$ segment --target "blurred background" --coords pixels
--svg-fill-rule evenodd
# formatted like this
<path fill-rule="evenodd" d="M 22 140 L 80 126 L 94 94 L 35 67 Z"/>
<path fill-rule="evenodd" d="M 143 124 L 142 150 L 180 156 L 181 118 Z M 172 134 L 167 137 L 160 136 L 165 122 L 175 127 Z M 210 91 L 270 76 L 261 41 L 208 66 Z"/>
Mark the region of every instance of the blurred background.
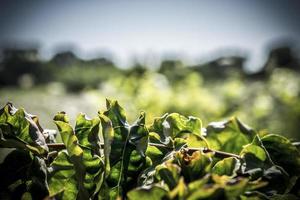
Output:
<path fill-rule="evenodd" d="M 287 0 L 283 1 L 267 0 L 240 1 L 236 0 L 221 1 L 171 0 L 130 0 L 49 1 L 43 0 L 0 0 L 0 104 L 2 108 L 8 100 L 18 107 L 23 107 L 30 113 L 38 115 L 43 128 L 55 128 L 51 118 L 59 111 L 65 110 L 73 123 L 78 113 L 82 112 L 91 117 L 97 116 L 97 110 L 105 110 L 105 98 L 117 99 L 126 110 L 128 118 L 131 122 L 135 120 L 141 110 L 146 111 L 148 124 L 156 116 L 160 116 L 167 112 L 173 112 L 200 117 L 205 125 L 212 121 L 227 119 L 231 116 L 236 116 L 246 123 L 258 130 L 281 134 L 299 140 L 300 133 L 300 1 Z"/>

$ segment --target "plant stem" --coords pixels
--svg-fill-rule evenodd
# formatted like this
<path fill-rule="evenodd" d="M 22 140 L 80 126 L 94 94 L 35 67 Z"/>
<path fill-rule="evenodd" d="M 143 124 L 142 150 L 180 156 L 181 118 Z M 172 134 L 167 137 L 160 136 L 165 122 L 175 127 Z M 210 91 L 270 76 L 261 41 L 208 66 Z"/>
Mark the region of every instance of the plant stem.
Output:
<path fill-rule="evenodd" d="M 240 159 L 240 156 L 238 155 L 226 152 L 215 150 L 207 148 L 187 148 L 188 152 L 191 153 L 195 152 L 196 151 L 203 151 L 203 153 L 214 153 L 215 156 L 221 158 L 234 157 Z M 47 144 L 49 148 L 49 149 L 56 150 L 58 151 L 66 148 L 64 144 L 62 143 L 49 143 Z M 154 143 L 148 143 L 148 145 L 158 147 L 166 148 L 171 150 L 175 150 L 173 149 L 175 148 L 167 146 L 162 144 Z M 104 148 L 104 143 L 101 143 L 101 148 Z"/>
<path fill-rule="evenodd" d="M 189 152 L 199 151 L 201 150 L 205 153 L 214 153 L 215 156 L 221 158 L 234 157 L 239 159 L 242 158 L 238 155 L 231 153 L 215 150 L 207 148 L 188 148 Z"/>

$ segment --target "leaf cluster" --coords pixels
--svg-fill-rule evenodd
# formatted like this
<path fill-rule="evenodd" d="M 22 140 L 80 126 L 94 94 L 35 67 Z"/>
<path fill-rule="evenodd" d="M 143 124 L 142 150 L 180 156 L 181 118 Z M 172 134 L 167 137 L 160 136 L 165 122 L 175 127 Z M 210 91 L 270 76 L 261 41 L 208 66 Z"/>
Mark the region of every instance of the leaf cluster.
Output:
<path fill-rule="evenodd" d="M 43 129 L 40 125 L 37 117 L 28 113 L 23 109 L 16 109 L 10 102 L 0 110 L 0 139 L 1 155 L 7 154 L 0 166 L 0 199 L 133 199 L 223 199 L 300 199 L 300 154 L 297 143 L 293 143 L 283 136 L 256 131 L 243 123 L 235 117 L 221 122 L 213 122 L 204 127 L 200 119 L 196 117 L 186 117 L 177 113 L 166 114 L 153 120 L 153 124 L 145 125 L 145 113 L 141 112 L 136 121 L 131 124 L 127 121 L 124 109 L 115 100 L 107 100 L 107 110 L 98 112 L 98 117 L 91 119 L 80 113 L 73 128 L 65 112 L 60 112 L 53 118 L 63 143 L 55 143 L 55 132 Z"/>

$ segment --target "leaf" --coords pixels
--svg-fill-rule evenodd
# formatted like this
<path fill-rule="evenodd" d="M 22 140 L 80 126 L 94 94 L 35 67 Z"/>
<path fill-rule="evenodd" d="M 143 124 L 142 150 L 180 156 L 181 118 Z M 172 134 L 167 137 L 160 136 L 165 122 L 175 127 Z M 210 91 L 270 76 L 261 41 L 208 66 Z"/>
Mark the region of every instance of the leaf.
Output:
<path fill-rule="evenodd" d="M 78 187 L 78 180 L 76 174 L 76 168 L 74 171 L 74 165 L 71 159 L 66 151 L 61 151 L 56 158 L 52 163 L 49 169 L 50 173 L 49 182 L 50 196 L 55 196 L 59 199 L 78 199 L 83 198 Z M 93 157 L 90 153 L 86 152 L 83 157 L 83 165 L 85 166 L 86 170 L 83 183 L 84 189 L 88 192 L 87 196 L 92 197 L 100 189 L 100 185 L 97 190 L 97 184 L 102 184 L 102 178 L 101 174 L 103 165 L 98 157 Z"/>
<path fill-rule="evenodd" d="M 110 161 L 111 145 L 114 137 L 114 133 L 112 125 L 112 123 L 109 118 L 104 115 L 100 113 L 99 112 L 100 121 L 101 119 L 102 130 L 104 142 L 104 152 L 105 170 L 105 177 L 106 179 L 110 172 Z"/>
<path fill-rule="evenodd" d="M 169 153 L 173 150 L 178 150 L 184 146 L 199 148 L 202 147 L 208 147 L 206 140 L 202 134 L 202 123 L 200 119 L 195 117 L 189 117 L 187 118 L 177 113 L 170 114 L 166 114 L 159 118 L 155 118 L 153 124 L 149 126 L 149 132 L 150 130 L 149 139 L 150 142 L 163 145 L 159 146 L 148 146 L 146 153 L 151 159 L 154 164 L 158 164 L 157 161 L 163 159 L 164 155 Z"/>
<path fill-rule="evenodd" d="M 54 117 L 54 121 L 59 131 L 63 142 L 66 146 L 67 151 L 70 157 L 78 158 L 82 156 L 83 152 L 83 151 L 80 147 L 78 142 L 78 138 L 76 137 L 74 132 L 73 129 L 69 123 L 69 119 L 68 118 L 64 112 L 60 112 Z"/>
<path fill-rule="evenodd" d="M 101 148 L 99 135 L 99 126 L 100 122 L 99 118 L 89 119 L 84 114 L 80 114 L 77 118 L 76 121 L 75 130 L 76 136 L 78 139 L 78 143 L 82 146 L 86 147 L 93 150 L 92 154 L 93 153 L 94 153 L 99 156 L 100 156 L 100 150 Z"/>
<path fill-rule="evenodd" d="M 259 146 L 252 144 L 247 144 L 247 146 L 246 144 L 240 154 L 242 157 L 246 154 L 249 154 L 256 155 L 254 156 L 263 162 L 267 159 L 267 156 L 264 149 Z"/>
<path fill-rule="evenodd" d="M 148 144 L 148 136 L 149 134 L 147 129 L 145 125 L 145 112 L 141 112 L 139 118 L 134 122 L 136 123 L 132 124 L 129 131 L 130 133 L 129 143 L 134 145 L 135 147 L 136 145 L 136 149 L 139 153 L 141 155 L 144 157 L 145 157 L 145 152 L 147 148 Z"/>
<path fill-rule="evenodd" d="M 265 148 L 268 152 L 271 158 L 274 162 L 276 164 L 282 167 L 291 175 L 300 175 L 300 153 L 298 149 L 286 138 L 282 136 L 271 134 L 263 137 L 261 140 Z"/>
<path fill-rule="evenodd" d="M 296 196 L 292 194 L 288 194 L 280 195 L 276 194 L 278 195 L 274 195 L 269 199 L 274 200 L 299 200 L 299 197 Z"/>
<path fill-rule="evenodd" d="M 236 175 L 236 171 L 239 170 L 240 166 L 240 161 L 237 159 L 233 157 L 229 157 L 217 162 L 212 169 L 212 173 L 219 175 L 235 176 Z"/>
<path fill-rule="evenodd" d="M 220 176 L 215 174 L 209 175 L 211 174 L 207 174 L 204 178 L 197 181 L 195 181 L 189 184 L 189 194 L 187 199 L 230 199 L 228 200 L 234 199 L 238 199 L 248 190 L 249 192 L 249 186 L 248 188 L 249 181 L 247 178 L 243 177 L 235 177 L 235 178 L 228 176 L 224 175 Z"/>
<path fill-rule="evenodd" d="M 176 199 L 174 198 L 184 200 L 186 195 L 187 195 L 187 186 L 185 184 L 183 177 L 181 177 L 178 182 L 177 186 L 171 191 L 170 191 L 168 196 L 169 196 L 170 199 Z"/>
<path fill-rule="evenodd" d="M 262 178 L 263 181 L 267 181 L 269 184 L 260 191 L 264 191 L 265 193 L 278 194 L 283 194 L 286 190 L 289 184 L 289 178 L 285 171 L 283 171 L 283 169 L 277 166 L 273 166 L 264 171 Z"/>
<path fill-rule="evenodd" d="M 264 148 L 260 139 L 258 135 L 253 139 L 252 143 L 245 145 L 243 149 L 240 154 L 243 160 L 241 169 L 242 173 L 250 175 L 252 178 L 254 180 L 262 176 L 265 170 L 273 166 L 274 165 L 268 154 Z"/>
<path fill-rule="evenodd" d="M 257 191 L 252 191 L 254 192 L 248 192 L 242 195 L 241 196 L 241 200 L 270 200 L 270 198 L 266 195 L 262 193 Z"/>
<path fill-rule="evenodd" d="M 0 174 L 1 178 L 0 187 L 0 198 L 2 199 L 6 195 L 5 199 L 9 197 L 12 199 L 19 199 L 23 196 L 32 196 L 33 199 L 44 199 L 48 194 L 48 186 L 46 180 L 47 176 L 47 172 L 46 165 L 43 159 L 38 158 L 37 156 L 33 156 L 30 152 L 23 150 L 17 149 L 9 153 L 4 160 L 0 165 Z"/>
<path fill-rule="evenodd" d="M 132 190 L 127 193 L 127 195 L 128 199 L 133 200 L 137 200 L 141 199 L 145 200 L 162 199 L 163 199 L 163 197 L 167 195 L 167 191 L 162 187 L 157 185 L 151 185 L 153 186 L 145 187 L 139 187 Z"/>
<path fill-rule="evenodd" d="M 231 153 L 239 154 L 243 147 L 245 145 L 251 142 L 256 134 L 255 131 L 244 124 L 238 119 L 234 117 L 224 122 L 213 122 L 209 124 L 206 128 L 207 132 L 207 138 L 206 138 L 209 145 L 211 149 L 219 150 Z"/>
<path fill-rule="evenodd" d="M 149 132 L 153 132 L 157 134 L 156 138 L 160 141 L 162 141 L 163 144 L 168 144 L 169 142 L 168 137 L 167 139 L 167 135 L 164 134 L 164 127 L 163 123 L 169 114 L 167 113 L 163 115 L 164 116 L 154 118 L 153 123 L 148 127 L 149 131 Z"/>
<path fill-rule="evenodd" d="M 196 190 L 198 190 L 198 189 L 203 187 L 209 182 L 211 177 L 210 174 L 206 174 L 205 176 L 200 179 L 198 179 L 194 181 L 189 183 L 188 185 L 188 189 L 190 193 L 191 193 Z"/>
<path fill-rule="evenodd" d="M 49 171 L 50 172 L 49 183 L 50 196 L 56 196 L 56 198 L 61 199 L 77 199 L 78 190 L 75 176 L 75 172 L 73 164 L 70 160 L 70 158 L 66 150 L 59 152 L 58 156 L 56 158 L 51 164 Z"/>
<path fill-rule="evenodd" d="M 250 175 L 252 180 L 255 180 L 259 178 L 270 183 L 262 189 L 265 191 L 271 191 L 276 194 L 277 193 L 283 193 L 288 186 L 289 179 L 288 175 L 283 168 L 274 164 L 268 153 L 265 148 L 258 134 L 254 139 L 251 144 L 245 146 L 241 153 L 243 160 L 242 172 Z M 276 184 L 276 183 L 280 182 L 280 185 Z"/>
<path fill-rule="evenodd" d="M 156 165 L 155 171 L 156 169 L 156 176 L 157 180 L 162 181 L 167 185 L 170 190 L 173 190 L 176 186 L 180 178 L 180 175 L 181 169 L 178 165 L 174 164 L 170 161 L 166 162 L 164 162 L 164 163 L 157 166 Z"/>
<path fill-rule="evenodd" d="M 104 164 L 101 158 L 99 157 L 100 153 L 99 123 L 99 119 L 88 119 L 82 114 L 77 117 L 75 128 L 75 133 L 73 130 L 65 113 L 61 112 L 54 117 L 54 121 L 57 126 L 67 150 L 61 151 L 50 166 L 51 175 L 49 180 L 50 190 L 50 194 L 60 199 L 86 199 L 95 195 L 99 190 L 102 184 L 103 178 Z"/>
<path fill-rule="evenodd" d="M 46 156 L 48 152 L 48 148 L 46 144 L 45 138 L 46 137 L 42 134 L 43 130 L 39 124 L 37 117 L 26 113 L 24 109 L 16 109 L 11 103 L 7 103 L 5 107 L 0 110 L 0 146 L 10 148 L 19 148 L 28 150 L 36 154 Z"/>
<path fill-rule="evenodd" d="M 226 176 L 221 176 L 213 175 L 213 178 L 217 184 L 218 183 L 221 187 L 223 187 L 225 191 L 226 199 L 237 199 L 246 191 L 248 182 L 249 180 L 246 178 L 239 177 L 232 179 Z M 218 182 L 217 179 L 221 179 L 221 182 Z"/>
<path fill-rule="evenodd" d="M 179 151 L 181 152 L 176 152 L 175 157 L 175 159 L 179 161 L 178 162 L 182 170 L 182 172 L 181 172 L 185 178 L 186 181 L 189 182 L 198 179 L 202 177 L 210 171 L 212 166 L 212 159 L 209 154 L 204 154 L 204 153 L 200 151 L 196 151 L 191 154 L 193 155 L 189 155 L 183 150 Z"/>
<path fill-rule="evenodd" d="M 136 186 L 136 180 L 141 171 L 145 169 L 149 164 L 149 159 L 147 159 L 145 154 L 148 142 L 148 131 L 145 125 L 145 113 L 142 112 L 139 118 L 131 125 L 127 122 L 124 109 L 115 101 L 107 100 L 107 111 L 99 114 L 100 119 L 103 124 L 104 129 L 104 133 L 107 139 L 111 143 L 111 147 L 106 147 L 106 159 L 109 153 L 109 167 L 107 161 L 106 166 L 107 172 L 109 172 L 105 181 L 105 187 L 102 188 L 102 193 L 106 194 L 108 198 L 113 199 L 121 195 L 125 196 L 127 192 L 135 186 Z M 113 129 L 113 133 L 109 132 Z"/>
<path fill-rule="evenodd" d="M 81 147 L 79 146 L 77 137 L 76 137 L 72 127 L 70 126 L 69 121 L 67 117 L 64 112 L 60 112 L 54 117 L 54 121 L 61 135 L 62 140 L 63 142 L 66 146 L 67 151 L 71 161 L 74 166 L 75 172 L 75 178 L 77 182 L 78 192 L 78 199 L 84 199 L 88 198 L 88 191 L 84 188 L 84 184 L 83 184 L 86 171 L 85 172 L 85 167 L 82 162 L 83 158 L 83 151 Z"/>
<path fill-rule="evenodd" d="M 195 136 L 197 136 L 202 139 L 202 123 L 200 119 L 195 117 L 190 117 L 186 118 L 186 117 L 177 113 L 173 113 L 171 114 L 166 114 L 163 116 L 159 118 L 155 118 L 153 124 L 149 127 L 149 131 L 157 133 L 160 137 L 161 141 L 165 144 L 167 144 L 169 139 L 182 138 L 187 138 L 191 133 Z"/>
<path fill-rule="evenodd" d="M 201 132 L 202 124 L 200 119 L 195 117 L 191 117 L 187 118 L 177 113 L 171 113 L 173 114 L 169 114 L 165 119 L 162 124 L 163 126 L 163 131 L 165 136 L 169 136 L 172 138 L 180 137 L 186 133 L 191 133 L 200 136 L 203 134 Z"/>
<path fill-rule="evenodd" d="M 170 151 L 171 147 L 170 148 L 170 149 L 164 147 L 160 147 L 149 145 L 148 146 L 145 154 L 150 158 L 154 166 L 155 166 L 160 163 L 168 152 Z M 154 143 L 156 143 L 152 141 L 155 141 L 154 136 L 155 138 L 157 134 L 153 132 L 150 132 L 149 134 L 149 138 L 150 142 Z M 160 144 L 160 142 L 157 142 L 157 144 Z"/>
<path fill-rule="evenodd" d="M 224 189 L 223 189 L 218 186 L 214 184 L 215 185 L 208 185 L 210 186 L 200 188 L 192 193 L 187 197 L 187 200 L 192 200 L 209 199 L 216 199 L 214 200 L 221 199 L 225 199 L 225 196 Z"/>

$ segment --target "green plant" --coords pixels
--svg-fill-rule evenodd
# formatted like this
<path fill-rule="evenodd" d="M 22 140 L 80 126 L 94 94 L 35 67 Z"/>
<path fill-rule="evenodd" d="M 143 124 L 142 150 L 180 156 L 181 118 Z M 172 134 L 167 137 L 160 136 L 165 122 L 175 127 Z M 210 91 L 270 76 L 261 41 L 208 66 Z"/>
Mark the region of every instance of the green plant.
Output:
<path fill-rule="evenodd" d="M 213 122 L 204 128 L 200 119 L 195 117 L 186 117 L 176 113 L 166 114 L 161 117 L 155 118 L 151 125 L 145 125 L 145 115 L 144 111 L 132 125 L 128 123 L 124 109 L 115 101 L 107 100 L 107 111 L 97 113 L 98 117 L 91 119 L 82 114 L 77 117 L 75 127 L 71 126 L 67 116 L 64 112 L 60 112 L 53 118 L 63 143 L 55 143 L 55 132 L 42 129 L 36 116 L 26 113 L 24 109 L 16 109 L 10 102 L 0 110 L 0 136 L 1 156 L 6 151 L 6 157 L 0 165 L 0 199 L 43 199 L 47 198 L 60 199 L 190 199 L 298 199 L 300 195 L 300 155 L 297 143 L 293 143 L 282 136 L 254 131 L 235 117 L 223 122 Z"/>

